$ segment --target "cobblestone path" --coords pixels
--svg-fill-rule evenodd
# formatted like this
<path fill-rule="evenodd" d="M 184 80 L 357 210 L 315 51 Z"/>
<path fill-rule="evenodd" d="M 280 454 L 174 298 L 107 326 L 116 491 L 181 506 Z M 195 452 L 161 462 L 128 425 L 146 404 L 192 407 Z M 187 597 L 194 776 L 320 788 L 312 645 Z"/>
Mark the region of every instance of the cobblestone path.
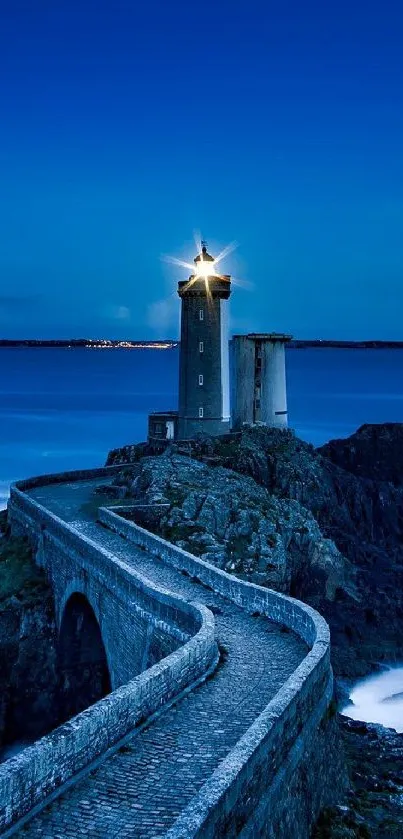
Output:
<path fill-rule="evenodd" d="M 308 650 L 302 641 L 265 618 L 253 617 L 223 598 L 91 521 L 80 508 L 90 496 L 94 481 L 79 484 L 47 487 L 30 491 L 36 500 L 73 523 L 78 530 L 128 562 L 149 579 L 185 597 L 206 604 L 215 614 L 218 643 L 226 652 L 214 676 L 160 716 L 152 725 L 133 736 L 130 742 L 93 772 L 57 799 L 17 833 L 20 838 L 61 839 L 88 837 L 95 839 L 149 839 L 163 836 L 184 808 L 298 665 Z"/>

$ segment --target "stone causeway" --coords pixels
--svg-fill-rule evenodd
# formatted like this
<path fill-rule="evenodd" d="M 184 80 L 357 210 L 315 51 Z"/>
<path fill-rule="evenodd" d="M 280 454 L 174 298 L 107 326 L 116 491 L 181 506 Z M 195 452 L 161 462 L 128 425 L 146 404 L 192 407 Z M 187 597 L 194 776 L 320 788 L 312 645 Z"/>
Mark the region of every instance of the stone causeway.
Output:
<path fill-rule="evenodd" d="M 29 536 L 39 565 L 44 568 L 54 593 L 57 624 L 61 630 L 66 605 L 75 593 L 86 598 L 96 617 L 105 649 L 112 692 L 0 766 L 0 835 L 34 839 L 62 839 L 81 836 L 96 839 L 176 839 L 188 837 L 268 837 L 274 839 L 308 839 L 313 819 L 327 800 L 331 770 L 323 778 L 320 771 L 331 727 L 332 680 L 328 626 L 319 614 L 299 601 L 238 579 L 197 558 L 122 517 L 119 508 L 104 506 L 94 515 L 91 505 L 95 488 L 109 480 L 118 467 L 34 478 L 12 486 L 8 515 L 12 532 Z"/>

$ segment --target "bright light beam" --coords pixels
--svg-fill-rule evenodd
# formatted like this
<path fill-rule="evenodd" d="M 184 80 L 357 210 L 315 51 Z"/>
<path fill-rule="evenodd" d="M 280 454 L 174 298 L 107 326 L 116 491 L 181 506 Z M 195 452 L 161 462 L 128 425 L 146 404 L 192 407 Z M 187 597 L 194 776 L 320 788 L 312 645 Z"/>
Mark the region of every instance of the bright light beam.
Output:
<path fill-rule="evenodd" d="M 202 239 L 201 234 L 199 230 L 194 230 L 193 235 L 197 253 L 201 253 L 202 249 Z"/>
<path fill-rule="evenodd" d="M 243 289 L 253 291 L 255 288 L 255 283 L 250 281 L 241 279 L 233 276 L 231 276 L 231 278 L 232 284 Z"/>
<path fill-rule="evenodd" d="M 208 283 L 207 281 L 209 277 L 221 277 L 217 270 L 218 263 L 224 259 L 238 247 L 238 243 L 235 240 L 224 248 L 213 261 L 205 260 L 203 258 L 202 243 L 199 231 L 194 231 L 194 238 L 197 251 L 201 258 L 194 264 L 169 255 L 164 255 L 161 257 L 163 261 L 185 269 L 189 271 L 191 275 L 189 279 L 189 287 L 195 283 L 200 278 L 205 280 L 206 288 L 208 288 Z M 232 277 L 232 282 L 240 287 L 252 289 L 254 286 L 252 283 Z"/>
<path fill-rule="evenodd" d="M 219 254 L 215 259 L 215 263 L 219 262 L 231 253 L 238 247 L 238 243 L 235 241 L 225 247 Z"/>
<path fill-rule="evenodd" d="M 167 255 L 165 255 L 161 257 L 163 261 L 173 264 L 191 271 L 193 274 L 194 270 L 194 265 L 185 261 L 179 259 L 175 257 Z"/>

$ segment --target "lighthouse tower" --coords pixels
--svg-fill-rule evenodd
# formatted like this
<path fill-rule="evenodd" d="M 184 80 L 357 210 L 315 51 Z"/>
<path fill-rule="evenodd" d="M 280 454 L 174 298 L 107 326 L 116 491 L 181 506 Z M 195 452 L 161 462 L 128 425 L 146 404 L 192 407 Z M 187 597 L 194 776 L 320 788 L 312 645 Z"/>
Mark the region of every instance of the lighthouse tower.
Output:
<path fill-rule="evenodd" d="M 215 273 L 214 258 L 207 252 L 206 243 L 202 242 L 202 251 L 194 259 L 195 271 L 187 281 L 180 281 L 178 285 L 178 293 L 181 300 L 181 324 L 179 392 L 178 439 L 190 439 L 198 433 L 217 435 L 226 433 L 230 427 L 229 382 L 228 309 L 228 301 L 231 290 L 231 276 Z"/>

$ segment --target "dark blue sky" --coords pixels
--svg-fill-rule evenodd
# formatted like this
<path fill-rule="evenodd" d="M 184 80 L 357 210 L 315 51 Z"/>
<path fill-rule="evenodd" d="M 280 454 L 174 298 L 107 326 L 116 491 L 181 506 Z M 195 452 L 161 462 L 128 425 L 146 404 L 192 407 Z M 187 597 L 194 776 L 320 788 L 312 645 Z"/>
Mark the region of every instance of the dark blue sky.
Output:
<path fill-rule="evenodd" d="M 401 0 L 308 0 L 184 2 L 161 0 L 0 0 L 0 69 L 2 88 L 0 147 L 1 183 L 0 226 L 0 336 L 65 336 L 152 337 L 177 334 L 178 312 L 175 282 L 186 275 L 161 261 L 162 253 L 189 259 L 194 255 L 193 230 L 201 230 L 213 252 L 235 239 L 240 245 L 223 267 L 250 283 L 254 289 L 234 289 L 231 310 L 234 330 L 288 330 L 300 337 L 403 338 L 402 318 L 403 302 L 403 6 Z"/>

